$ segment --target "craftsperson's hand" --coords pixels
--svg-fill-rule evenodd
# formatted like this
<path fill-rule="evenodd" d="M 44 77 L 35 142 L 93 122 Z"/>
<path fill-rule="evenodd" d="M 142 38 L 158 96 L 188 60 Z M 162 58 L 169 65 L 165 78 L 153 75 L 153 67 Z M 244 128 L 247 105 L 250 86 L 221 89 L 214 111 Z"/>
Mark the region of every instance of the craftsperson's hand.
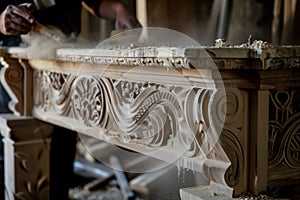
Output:
<path fill-rule="evenodd" d="M 119 4 L 116 9 L 115 23 L 115 27 L 117 30 L 124 29 L 140 28 L 141 26 L 141 25 L 138 20 L 134 17 L 126 6 L 122 4 Z"/>
<path fill-rule="evenodd" d="M 19 7 L 12 5 L 7 6 L 5 10 L 0 14 L 0 31 L 2 34 L 9 35 L 18 35 L 25 34 L 32 30 L 34 23 L 34 17 L 30 14 L 34 9 L 34 8 L 33 4 L 21 4 Z"/>

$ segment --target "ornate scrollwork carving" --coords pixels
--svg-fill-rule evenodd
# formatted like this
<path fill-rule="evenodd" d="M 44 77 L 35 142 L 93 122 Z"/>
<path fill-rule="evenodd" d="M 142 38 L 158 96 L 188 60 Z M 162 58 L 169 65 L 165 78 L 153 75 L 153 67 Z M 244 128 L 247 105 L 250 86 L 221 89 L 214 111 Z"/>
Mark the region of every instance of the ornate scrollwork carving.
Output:
<path fill-rule="evenodd" d="M 273 90 L 270 94 L 270 112 L 269 119 L 270 117 L 269 126 L 269 165 L 270 173 L 276 173 L 277 169 L 284 167 L 290 169 L 295 169 L 295 170 L 300 168 L 300 147 L 299 143 L 300 139 L 300 112 L 298 103 L 299 101 L 299 96 L 297 88 L 288 88 L 284 90 Z"/>
<path fill-rule="evenodd" d="M 2 83 L 9 95 L 11 99 L 9 103 L 9 107 L 12 112 L 17 115 L 22 115 L 24 112 L 24 90 L 23 92 L 24 86 L 24 71 L 21 65 L 17 59 L 13 59 L 8 57 L 2 57 L 0 61 L 3 66 L 5 66 L 1 69 L 3 76 Z"/>
<path fill-rule="evenodd" d="M 226 99 L 224 94 L 222 90 L 217 90 L 197 89 L 193 89 L 188 95 L 185 102 L 185 117 L 192 131 L 196 133 L 195 139 L 196 144 L 191 143 L 195 147 L 201 148 L 201 152 L 207 156 L 214 148 L 219 139 L 220 134 L 224 123 L 226 110 Z M 191 148 L 193 151 L 198 152 L 195 148 Z M 227 158 L 222 158 L 225 160 Z"/>
<path fill-rule="evenodd" d="M 238 184 L 243 171 L 244 165 L 244 152 L 241 144 L 238 138 L 234 134 L 227 130 L 224 130 L 221 136 L 222 146 L 227 154 L 231 162 L 231 164 L 229 168 L 226 172 L 225 176 L 228 186 L 233 187 L 237 185 Z"/>
<path fill-rule="evenodd" d="M 123 80 L 114 80 L 104 77 L 99 77 L 96 75 L 81 75 L 73 76 L 65 74 L 61 76 L 66 78 L 53 78 L 51 83 L 52 72 L 37 71 L 35 81 L 43 83 L 44 87 L 39 87 L 38 94 L 43 94 L 47 91 L 52 93 L 52 98 L 50 102 L 42 95 L 36 95 L 35 106 L 38 108 L 42 108 L 44 112 L 56 113 L 55 116 L 71 118 L 78 124 L 91 131 L 92 128 L 106 130 L 101 133 L 101 137 L 113 142 L 117 140 L 119 144 L 128 145 L 137 144 L 139 147 L 144 146 L 149 151 L 153 150 L 158 153 L 161 148 L 174 149 L 173 154 L 178 153 L 186 159 L 192 159 L 196 166 L 202 165 L 204 160 L 211 164 L 205 165 L 206 177 L 213 177 L 214 182 L 225 185 L 224 174 L 229 164 L 229 160 L 220 145 L 217 146 L 225 118 L 227 105 L 224 90 L 200 88 L 195 88 L 187 86 L 165 85 L 147 82 L 148 81 L 135 82 Z M 210 169 L 214 163 L 218 165 L 215 170 Z M 59 86 L 56 84 L 52 81 L 59 81 Z M 213 171 L 219 171 L 215 174 L 211 174 Z M 212 162 L 212 160 L 217 160 L 217 162 Z M 45 107 L 50 108 L 45 110 Z"/>
<path fill-rule="evenodd" d="M 122 139 L 128 140 L 129 137 L 132 142 L 134 142 L 145 145 L 153 146 L 162 146 L 166 145 L 171 136 L 170 135 L 171 131 L 174 135 L 172 137 L 176 135 L 179 125 L 175 119 L 178 117 L 178 113 L 181 109 L 177 99 L 176 95 L 160 85 L 146 82 L 138 83 L 123 81 L 115 82 L 115 87 L 118 92 L 116 95 L 111 95 L 111 98 L 117 98 L 119 103 L 120 101 L 123 106 L 114 106 L 117 108 L 112 108 L 115 117 L 114 118 L 119 127 L 123 127 L 119 131 L 121 137 L 126 137 Z M 171 124 L 168 126 L 171 130 L 169 131 L 165 128 L 166 124 Z"/>
<path fill-rule="evenodd" d="M 50 81 L 52 84 L 52 88 L 56 90 L 61 90 L 63 86 L 63 85 L 66 81 L 67 75 L 65 74 L 52 72 L 48 72 L 48 75 L 50 79 Z"/>

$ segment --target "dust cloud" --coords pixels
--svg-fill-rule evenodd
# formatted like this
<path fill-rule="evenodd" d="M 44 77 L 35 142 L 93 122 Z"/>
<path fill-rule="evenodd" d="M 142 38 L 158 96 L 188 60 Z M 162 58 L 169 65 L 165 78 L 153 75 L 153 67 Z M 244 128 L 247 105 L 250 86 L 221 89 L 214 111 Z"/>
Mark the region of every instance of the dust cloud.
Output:
<path fill-rule="evenodd" d="M 56 52 L 58 49 L 65 48 L 94 48 L 97 44 L 97 42 L 88 41 L 81 38 L 61 38 L 55 39 L 37 32 L 31 32 L 26 35 L 22 36 L 24 52 L 23 52 L 28 59 L 49 59 L 51 60 L 56 58 Z"/>

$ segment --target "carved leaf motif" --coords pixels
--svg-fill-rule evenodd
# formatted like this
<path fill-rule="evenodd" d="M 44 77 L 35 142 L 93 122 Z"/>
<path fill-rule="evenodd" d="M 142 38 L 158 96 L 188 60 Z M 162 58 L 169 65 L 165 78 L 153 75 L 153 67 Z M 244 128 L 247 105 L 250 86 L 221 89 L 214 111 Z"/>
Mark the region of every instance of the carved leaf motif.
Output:
<path fill-rule="evenodd" d="M 32 168 L 30 158 L 28 157 L 29 156 L 21 152 L 16 152 L 15 155 L 16 159 L 17 158 L 19 166 L 20 166 L 20 168 L 27 172 L 30 172 Z"/>
<path fill-rule="evenodd" d="M 14 195 L 16 200 L 30 200 L 31 198 L 27 193 L 23 192 L 20 192 Z"/>
<path fill-rule="evenodd" d="M 43 176 L 38 180 L 37 185 L 37 191 L 40 192 L 44 189 L 49 186 L 49 182 L 47 176 Z"/>
<path fill-rule="evenodd" d="M 34 187 L 32 183 L 30 182 L 26 182 L 26 190 L 27 190 L 29 194 L 33 194 L 35 192 L 33 187 Z"/>
<path fill-rule="evenodd" d="M 65 74 L 50 72 L 49 75 L 48 75 L 52 84 L 52 88 L 56 90 L 61 90 L 63 86 L 63 85 L 65 82 L 66 76 Z"/>
<path fill-rule="evenodd" d="M 47 74 L 47 72 L 40 70 L 42 71 L 35 71 L 34 74 L 34 84 L 40 86 L 34 88 L 36 94 L 34 98 L 34 104 L 39 107 L 43 109 L 44 111 L 48 111 L 51 109 L 51 105 L 52 93 L 51 82 Z"/>
<path fill-rule="evenodd" d="M 25 191 L 17 193 L 15 196 L 18 197 L 15 199 L 33 200 L 39 200 L 40 198 L 39 196 L 43 189 L 49 187 L 49 182 L 47 177 L 46 176 L 42 176 L 42 177 L 38 179 L 36 183 L 29 182 L 25 182 L 24 184 L 26 192 Z"/>

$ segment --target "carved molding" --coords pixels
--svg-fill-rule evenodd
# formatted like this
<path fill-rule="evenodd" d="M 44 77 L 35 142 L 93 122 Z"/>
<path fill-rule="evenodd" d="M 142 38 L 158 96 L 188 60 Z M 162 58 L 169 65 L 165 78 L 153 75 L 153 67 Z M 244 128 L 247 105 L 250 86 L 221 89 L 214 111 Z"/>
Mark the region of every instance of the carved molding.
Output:
<path fill-rule="evenodd" d="M 245 45 L 229 47 L 184 47 L 180 48 L 170 47 L 121 47 L 113 49 L 100 49 L 96 48 L 87 50 L 61 49 L 57 50 L 57 59 L 63 61 L 68 61 L 82 63 L 109 65 L 145 66 L 157 66 L 179 68 L 200 68 L 213 69 L 217 67 L 219 69 L 290 69 L 299 69 L 300 65 L 300 60 L 299 47 L 277 47 L 269 45 L 265 46 L 251 47 Z"/>
<path fill-rule="evenodd" d="M 299 57 L 295 57 L 291 56 L 287 58 L 268 58 L 264 60 L 264 69 L 291 69 L 293 68 L 300 69 L 300 59 Z"/>

